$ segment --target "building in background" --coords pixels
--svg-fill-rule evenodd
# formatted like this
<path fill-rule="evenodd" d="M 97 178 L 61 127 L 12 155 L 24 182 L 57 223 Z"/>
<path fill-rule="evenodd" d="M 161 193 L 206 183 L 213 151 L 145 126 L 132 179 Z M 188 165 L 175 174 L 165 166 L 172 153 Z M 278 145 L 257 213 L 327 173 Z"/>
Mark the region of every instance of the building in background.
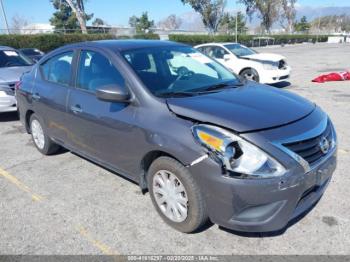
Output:
<path fill-rule="evenodd" d="M 51 24 L 39 23 L 32 23 L 34 24 L 29 24 L 25 26 L 21 29 L 18 31 L 21 31 L 17 33 L 21 34 L 42 34 L 53 33 L 54 31 L 54 26 L 50 25 Z"/>

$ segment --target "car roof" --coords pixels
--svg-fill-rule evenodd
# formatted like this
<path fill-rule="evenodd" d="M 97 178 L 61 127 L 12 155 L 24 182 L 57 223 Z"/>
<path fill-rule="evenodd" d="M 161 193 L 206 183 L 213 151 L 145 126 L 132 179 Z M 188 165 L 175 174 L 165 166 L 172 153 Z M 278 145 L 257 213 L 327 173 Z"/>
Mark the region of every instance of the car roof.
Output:
<path fill-rule="evenodd" d="M 17 50 L 11 47 L 5 46 L 0 46 L 0 51 L 9 50 Z"/>
<path fill-rule="evenodd" d="M 134 49 L 147 48 L 155 47 L 176 46 L 188 46 L 186 45 L 174 42 L 161 40 L 100 40 L 98 41 L 90 41 L 71 44 L 64 46 L 64 48 L 85 47 L 97 47 L 110 49 L 114 51 L 122 51 Z"/>
<path fill-rule="evenodd" d="M 22 51 L 27 50 L 40 50 L 37 48 L 21 48 L 18 50 L 24 50 Z"/>
<path fill-rule="evenodd" d="M 212 43 L 207 43 L 198 45 L 197 47 L 206 46 L 216 45 L 221 46 L 231 44 L 238 44 L 240 43 L 232 42 L 214 42 Z"/>

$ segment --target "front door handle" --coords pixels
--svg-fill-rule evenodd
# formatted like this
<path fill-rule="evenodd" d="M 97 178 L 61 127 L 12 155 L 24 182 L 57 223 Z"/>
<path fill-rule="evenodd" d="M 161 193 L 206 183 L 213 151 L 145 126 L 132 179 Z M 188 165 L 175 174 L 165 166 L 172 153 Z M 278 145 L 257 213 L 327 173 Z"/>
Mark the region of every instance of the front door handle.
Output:
<path fill-rule="evenodd" d="M 32 95 L 32 99 L 37 100 L 39 100 L 41 98 L 39 94 L 37 93 L 36 93 Z"/>
<path fill-rule="evenodd" d="M 72 109 L 73 113 L 82 113 L 83 111 L 80 105 L 75 105 L 77 106 L 71 106 L 71 111 Z"/>

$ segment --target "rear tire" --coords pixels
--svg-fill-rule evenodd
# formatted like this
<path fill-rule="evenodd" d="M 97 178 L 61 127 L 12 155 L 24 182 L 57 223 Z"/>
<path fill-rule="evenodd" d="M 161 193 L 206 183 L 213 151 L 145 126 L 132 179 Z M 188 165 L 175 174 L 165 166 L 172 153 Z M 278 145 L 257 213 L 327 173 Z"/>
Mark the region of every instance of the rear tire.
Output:
<path fill-rule="evenodd" d="M 147 177 L 149 192 L 154 206 L 159 214 L 166 223 L 178 231 L 186 233 L 191 233 L 196 231 L 202 227 L 208 220 L 207 210 L 204 197 L 199 187 L 187 168 L 173 158 L 167 157 L 159 157 L 150 166 Z"/>
<path fill-rule="evenodd" d="M 46 134 L 46 130 L 41 119 L 34 114 L 32 114 L 30 118 L 29 124 L 32 137 L 34 144 L 38 150 L 40 152 L 45 155 L 50 155 L 55 153 L 60 149 L 59 145 L 55 144 Z"/>
<path fill-rule="evenodd" d="M 250 68 L 243 70 L 240 74 L 240 76 L 248 80 L 257 82 L 259 83 L 260 78 L 258 73 L 255 69 L 251 68 Z"/>

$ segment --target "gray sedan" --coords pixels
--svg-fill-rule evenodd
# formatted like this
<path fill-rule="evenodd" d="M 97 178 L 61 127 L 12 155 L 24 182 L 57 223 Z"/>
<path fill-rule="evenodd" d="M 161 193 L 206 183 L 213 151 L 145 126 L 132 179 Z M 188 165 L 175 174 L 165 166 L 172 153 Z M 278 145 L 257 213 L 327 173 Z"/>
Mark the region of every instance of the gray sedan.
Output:
<path fill-rule="evenodd" d="M 322 196 L 330 182 L 336 166 L 336 154 L 337 146 L 336 133 L 330 118 L 318 106 L 290 92 L 248 81 L 243 81 L 220 64 L 189 46 L 165 41 L 110 40 L 80 43 L 65 46 L 52 52 L 41 59 L 29 74 L 25 74 L 16 92 L 20 118 L 38 150 L 46 155 L 55 153 L 62 146 L 139 184 L 142 190 L 148 190 L 156 210 L 166 223 L 182 232 L 196 232 L 209 220 L 214 223 L 233 230 L 252 232 L 265 232 L 281 230 L 293 220 L 312 208 Z M 134 209 L 131 202 L 129 208 Z"/>
<path fill-rule="evenodd" d="M 31 60 L 26 57 L 22 54 L 16 50 L 10 47 L 0 46 L 0 112 L 9 112 L 17 110 L 16 104 L 16 100 L 14 94 L 16 84 L 20 79 L 23 73 L 31 70 L 32 63 Z"/>

